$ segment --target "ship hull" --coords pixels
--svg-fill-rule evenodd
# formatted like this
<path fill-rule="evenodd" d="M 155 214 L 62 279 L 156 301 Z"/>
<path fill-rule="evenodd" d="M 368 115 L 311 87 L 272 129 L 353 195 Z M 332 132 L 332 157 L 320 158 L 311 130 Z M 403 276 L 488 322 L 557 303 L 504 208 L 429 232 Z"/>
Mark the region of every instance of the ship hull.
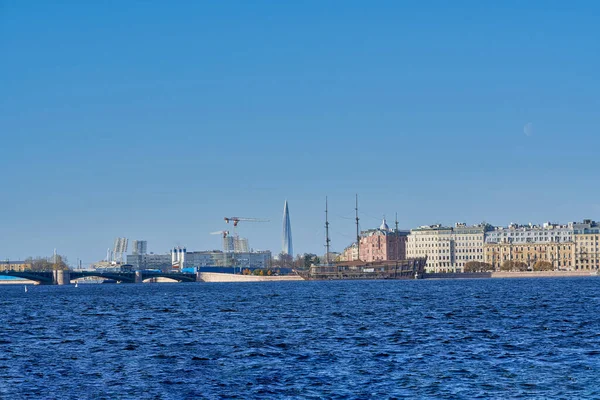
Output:
<path fill-rule="evenodd" d="M 309 270 L 301 274 L 304 279 L 309 280 L 390 280 L 421 279 L 424 275 L 426 262 L 426 258 L 415 259 L 366 263 L 358 261 L 338 263 L 334 265 L 312 265 Z"/>

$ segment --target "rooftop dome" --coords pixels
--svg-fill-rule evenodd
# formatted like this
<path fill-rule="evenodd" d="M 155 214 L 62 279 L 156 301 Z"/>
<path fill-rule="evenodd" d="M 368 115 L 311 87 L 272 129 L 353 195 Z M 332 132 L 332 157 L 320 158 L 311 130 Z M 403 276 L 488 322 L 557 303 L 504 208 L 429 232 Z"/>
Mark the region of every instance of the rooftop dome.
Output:
<path fill-rule="evenodd" d="M 384 217 L 381 225 L 379 229 L 382 230 L 389 231 L 389 228 L 386 222 L 385 217 Z"/>

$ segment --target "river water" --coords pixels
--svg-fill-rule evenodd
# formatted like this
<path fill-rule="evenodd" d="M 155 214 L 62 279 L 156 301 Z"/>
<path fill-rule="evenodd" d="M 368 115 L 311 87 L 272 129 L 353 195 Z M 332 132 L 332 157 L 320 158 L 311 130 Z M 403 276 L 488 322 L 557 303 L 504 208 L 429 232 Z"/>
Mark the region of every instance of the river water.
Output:
<path fill-rule="evenodd" d="M 150 284 L 127 285 L 31 286 L 26 294 L 22 286 L 0 286 L 0 398 L 108 398 L 178 399 L 191 398 L 451 398 L 600 398 L 600 278 L 415 281 L 389 281 Z"/>

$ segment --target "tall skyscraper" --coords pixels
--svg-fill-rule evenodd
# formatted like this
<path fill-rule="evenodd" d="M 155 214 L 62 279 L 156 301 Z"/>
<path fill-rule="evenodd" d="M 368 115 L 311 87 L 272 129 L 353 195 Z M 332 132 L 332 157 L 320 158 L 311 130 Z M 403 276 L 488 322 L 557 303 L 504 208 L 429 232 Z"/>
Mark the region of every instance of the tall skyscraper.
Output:
<path fill-rule="evenodd" d="M 287 199 L 284 204 L 283 221 L 283 232 L 282 249 L 282 253 L 287 254 L 293 257 L 292 235 L 288 204 Z"/>

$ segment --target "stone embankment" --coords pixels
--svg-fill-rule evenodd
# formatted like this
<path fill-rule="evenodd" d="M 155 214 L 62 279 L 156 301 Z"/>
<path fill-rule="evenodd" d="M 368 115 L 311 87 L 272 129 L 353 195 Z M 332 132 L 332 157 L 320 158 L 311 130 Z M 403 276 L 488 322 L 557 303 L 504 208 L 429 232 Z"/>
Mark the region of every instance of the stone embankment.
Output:
<path fill-rule="evenodd" d="M 277 281 L 299 281 L 304 279 L 299 276 L 295 275 L 275 276 L 267 276 L 245 275 L 230 274 L 222 273 L 200 272 L 200 280 L 204 282 L 254 282 Z"/>
<path fill-rule="evenodd" d="M 492 272 L 470 273 L 429 273 L 424 275 L 424 279 L 466 279 L 489 278 L 536 278 L 571 277 L 584 277 L 597 276 L 595 272 L 589 271 L 530 271 L 526 272 Z"/>
<path fill-rule="evenodd" d="M 589 271 L 531 271 L 527 272 L 492 272 L 492 278 L 526 278 L 549 277 L 584 277 L 597 276 L 595 272 Z"/>
<path fill-rule="evenodd" d="M 0 285 L 36 285 L 40 283 L 34 281 L 23 279 L 10 279 L 12 280 L 4 279 L 0 279 Z"/>

